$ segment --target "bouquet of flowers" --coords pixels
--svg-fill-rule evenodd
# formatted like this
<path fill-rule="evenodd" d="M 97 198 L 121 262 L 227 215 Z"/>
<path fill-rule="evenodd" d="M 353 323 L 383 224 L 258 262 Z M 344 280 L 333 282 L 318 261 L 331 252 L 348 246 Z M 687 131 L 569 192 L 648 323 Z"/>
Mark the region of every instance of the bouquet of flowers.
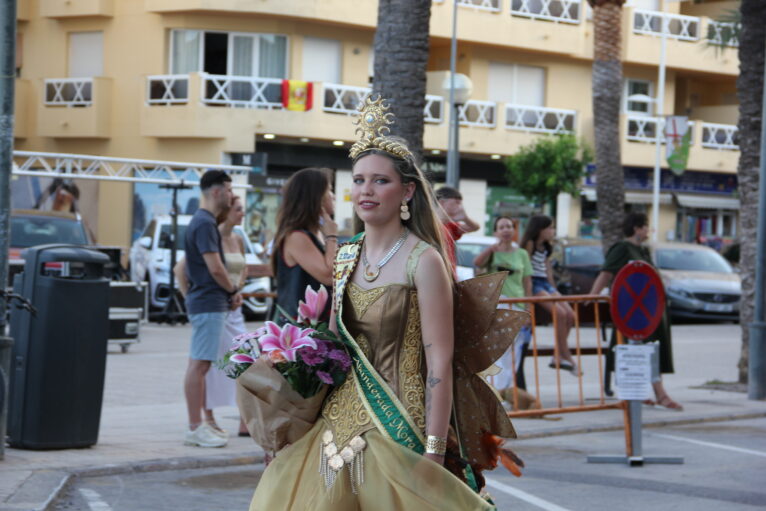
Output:
<path fill-rule="evenodd" d="M 304 301 L 299 301 L 299 317 L 281 327 L 269 320 L 262 328 L 235 337 L 231 348 L 219 365 L 228 376 L 237 380 L 237 400 L 241 413 L 251 435 L 265 450 L 275 452 L 288 443 L 293 443 L 312 427 L 318 415 L 329 385 L 342 385 L 352 361 L 341 340 L 319 318 L 326 305 L 328 293 L 322 286 L 317 292 L 307 286 Z"/>

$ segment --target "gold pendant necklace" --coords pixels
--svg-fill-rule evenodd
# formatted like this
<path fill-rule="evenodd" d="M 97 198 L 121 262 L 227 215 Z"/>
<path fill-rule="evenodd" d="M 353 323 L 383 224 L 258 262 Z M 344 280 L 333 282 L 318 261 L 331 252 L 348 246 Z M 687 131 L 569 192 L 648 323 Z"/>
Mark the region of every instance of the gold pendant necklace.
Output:
<path fill-rule="evenodd" d="M 362 260 L 364 267 L 363 278 L 368 282 L 372 282 L 376 280 L 380 274 L 381 269 L 398 251 L 404 243 L 408 236 L 409 230 L 405 228 L 401 236 L 384 257 L 373 267 L 368 260 L 366 256 L 366 246 L 362 251 Z"/>

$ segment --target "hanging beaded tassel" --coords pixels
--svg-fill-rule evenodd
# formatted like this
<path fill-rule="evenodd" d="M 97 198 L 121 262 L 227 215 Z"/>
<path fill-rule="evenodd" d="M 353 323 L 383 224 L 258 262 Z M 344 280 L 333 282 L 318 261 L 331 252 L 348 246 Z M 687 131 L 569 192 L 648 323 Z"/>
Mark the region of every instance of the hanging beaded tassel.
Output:
<path fill-rule="evenodd" d="M 323 433 L 320 454 L 319 475 L 324 478 L 325 485 L 328 490 L 333 487 L 340 471 L 346 466 L 348 467 L 350 483 L 353 494 L 358 494 L 358 488 L 364 481 L 364 450 L 367 442 L 360 436 L 353 437 L 348 445 L 338 452 L 338 448 L 334 441 L 332 431 L 328 430 Z"/>

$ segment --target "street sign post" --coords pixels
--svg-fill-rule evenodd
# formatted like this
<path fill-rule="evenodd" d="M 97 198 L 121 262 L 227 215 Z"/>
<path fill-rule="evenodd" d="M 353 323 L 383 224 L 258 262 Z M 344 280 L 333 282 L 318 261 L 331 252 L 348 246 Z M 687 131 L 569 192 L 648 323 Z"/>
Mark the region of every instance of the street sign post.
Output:
<path fill-rule="evenodd" d="M 647 391 L 651 396 L 652 370 L 652 346 L 643 345 L 643 340 L 653 341 L 650 337 L 660 325 L 665 309 L 665 293 L 660 276 L 650 264 L 642 261 L 632 261 L 623 267 L 616 275 L 611 287 L 611 316 L 617 329 L 629 340 L 629 344 L 618 346 L 619 350 L 616 367 L 618 394 L 627 397 L 630 443 L 626 456 L 588 456 L 587 461 L 591 463 L 626 463 L 630 466 L 641 466 L 646 463 L 679 464 L 685 463 L 682 457 L 644 457 L 642 453 L 641 407 L 643 399 L 647 399 Z"/>

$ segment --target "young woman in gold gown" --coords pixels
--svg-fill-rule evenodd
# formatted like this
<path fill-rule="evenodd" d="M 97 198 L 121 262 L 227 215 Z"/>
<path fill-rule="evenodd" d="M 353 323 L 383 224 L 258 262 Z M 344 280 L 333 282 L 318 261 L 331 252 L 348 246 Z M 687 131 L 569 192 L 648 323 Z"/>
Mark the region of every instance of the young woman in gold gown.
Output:
<path fill-rule="evenodd" d="M 434 211 L 432 190 L 402 140 L 385 136 L 385 105 L 368 100 L 360 118 L 362 139 L 352 147 L 353 172 L 352 199 L 356 220 L 363 231 L 340 248 L 336 256 L 332 322 L 347 344 L 354 363 L 345 382 L 328 395 L 315 426 L 298 441 L 281 450 L 265 471 L 253 497 L 250 510 L 310 510 L 489 510 L 495 507 L 480 495 L 470 468 L 458 467 L 460 478 L 443 466 L 453 406 L 453 282 L 442 244 L 440 223 Z"/>

